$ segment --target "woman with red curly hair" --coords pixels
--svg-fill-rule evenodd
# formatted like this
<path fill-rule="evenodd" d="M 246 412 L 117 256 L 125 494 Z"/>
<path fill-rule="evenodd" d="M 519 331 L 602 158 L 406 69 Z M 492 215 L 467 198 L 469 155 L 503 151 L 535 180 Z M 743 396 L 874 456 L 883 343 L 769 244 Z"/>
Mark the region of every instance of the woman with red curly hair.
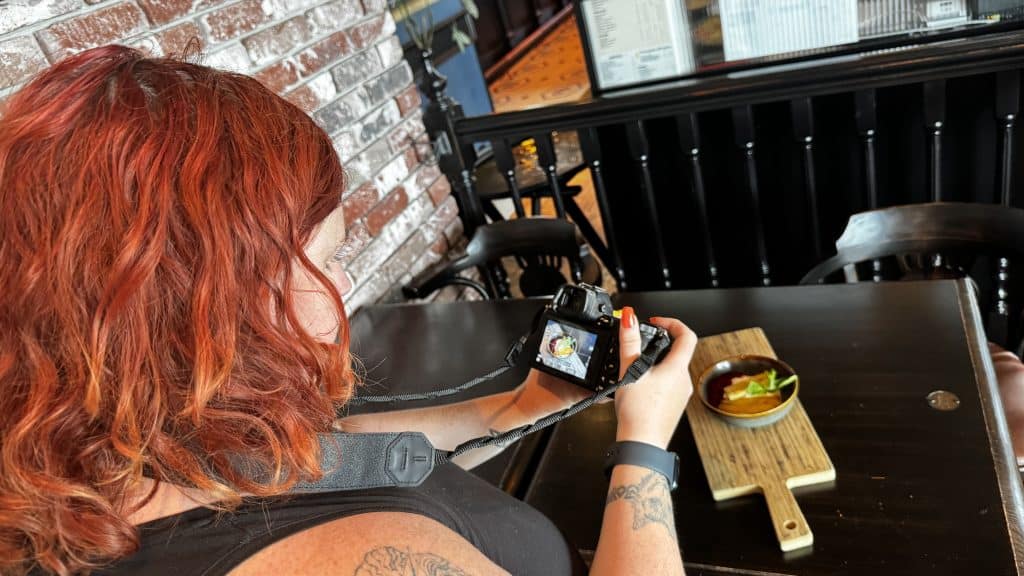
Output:
<path fill-rule="evenodd" d="M 336 420 L 336 413 L 354 391 L 344 307 L 326 266 L 345 233 L 340 200 L 345 176 L 327 136 L 309 117 L 250 78 L 171 59 L 150 59 L 129 48 L 109 46 L 74 55 L 44 72 L 10 101 L 0 129 L 0 572 L 76 574 L 425 574 L 578 573 L 576 553 L 541 515 L 450 464 L 439 467 L 421 487 L 289 496 L 291 486 L 322 477 L 318 437 L 340 426 L 350 431 L 423 430 L 437 446 L 452 446 L 492 428 L 506 429 L 536 420 L 580 398 L 582 390 L 536 372 L 511 392 L 439 408 Z M 642 467 L 617 465 L 592 574 L 682 572 L 666 483 Z M 666 446 L 691 391 L 686 370 L 695 337 L 678 321 L 662 319 L 676 340 L 668 357 L 638 382 L 618 394 L 619 438 Z M 640 353 L 637 321 L 627 309 L 621 335 L 624 366 Z M 245 473 L 254 469 L 272 471 L 254 478 Z"/>

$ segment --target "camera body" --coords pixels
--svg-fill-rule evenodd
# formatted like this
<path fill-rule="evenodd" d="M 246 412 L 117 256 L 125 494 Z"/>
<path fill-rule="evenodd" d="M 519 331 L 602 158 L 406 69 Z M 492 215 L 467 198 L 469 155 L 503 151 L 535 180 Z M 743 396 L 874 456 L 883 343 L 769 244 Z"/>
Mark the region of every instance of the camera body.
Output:
<path fill-rule="evenodd" d="M 532 367 L 597 392 L 616 383 L 619 378 L 619 319 L 614 316 L 610 294 L 601 288 L 586 284 L 568 285 L 562 286 L 540 316 L 539 325 L 540 338 L 537 351 L 531 362 Z M 672 339 L 664 329 L 640 323 L 641 349 L 647 351 L 652 346 L 658 360 L 668 349 Z"/>

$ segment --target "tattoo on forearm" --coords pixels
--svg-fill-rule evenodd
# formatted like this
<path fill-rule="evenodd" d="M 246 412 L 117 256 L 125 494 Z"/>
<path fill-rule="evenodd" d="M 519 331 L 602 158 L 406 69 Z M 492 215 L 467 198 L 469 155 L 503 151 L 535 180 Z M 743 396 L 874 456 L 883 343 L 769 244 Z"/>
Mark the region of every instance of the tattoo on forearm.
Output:
<path fill-rule="evenodd" d="M 384 546 L 368 551 L 355 571 L 354 576 L 468 576 L 468 573 L 452 565 L 449 561 L 442 557 L 431 553 L 415 553 L 389 546 Z"/>
<path fill-rule="evenodd" d="M 668 483 L 664 476 L 655 472 L 651 472 L 642 478 L 639 483 L 614 486 L 609 490 L 606 505 L 619 500 L 624 500 L 630 504 L 634 512 L 633 523 L 633 529 L 637 530 L 651 523 L 657 523 L 666 527 L 673 538 L 676 538 L 674 516 L 672 512 L 672 503 Z"/>

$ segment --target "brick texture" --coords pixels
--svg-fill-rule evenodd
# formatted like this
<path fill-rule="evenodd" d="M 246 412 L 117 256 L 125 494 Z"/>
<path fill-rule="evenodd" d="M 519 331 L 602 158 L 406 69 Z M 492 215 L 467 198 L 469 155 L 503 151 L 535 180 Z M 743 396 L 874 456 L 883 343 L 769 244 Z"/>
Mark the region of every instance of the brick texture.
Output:
<path fill-rule="evenodd" d="M 363 5 L 366 13 L 371 14 L 375 13 L 382 12 L 387 9 L 387 4 L 388 0 L 363 0 Z"/>
<path fill-rule="evenodd" d="M 364 216 L 369 210 L 375 206 L 380 199 L 380 193 L 375 186 L 370 183 L 365 183 L 343 199 L 343 206 L 344 218 L 346 222 L 354 222 Z"/>
<path fill-rule="evenodd" d="M 299 76 L 293 62 L 283 61 L 274 64 L 254 74 L 255 79 L 274 92 L 281 93 L 289 86 L 299 81 Z"/>
<path fill-rule="evenodd" d="M 332 140 L 336 151 L 343 164 L 346 164 L 358 150 L 354 136 L 350 130 L 343 130 L 333 136 Z"/>
<path fill-rule="evenodd" d="M 440 205 L 444 200 L 450 196 L 451 192 L 450 184 L 446 178 L 438 178 L 428 189 L 428 193 L 435 206 Z"/>
<path fill-rule="evenodd" d="M 390 68 L 403 62 L 404 54 L 400 41 L 395 36 L 391 36 L 387 39 L 376 46 L 384 68 Z"/>
<path fill-rule="evenodd" d="M 363 118 L 360 128 L 356 132 L 357 143 L 361 145 L 366 145 L 380 138 L 389 132 L 394 125 L 402 119 L 398 109 L 397 104 L 392 101 L 380 107 Z"/>
<path fill-rule="evenodd" d="M 352 48 L 348 36 L 343 31 L 331 35 L 324 39 L 319 41 L 300 53 L 294 58 L 296 71 L 301 75 L 307 76 L 324 69 L 329 64 L 351 53 Z"/>
<path fill-rule="evenodd" d="M 372 178 L 387 165 L 392 156 L 392 151 L 386 141 L 382 140 L 369 146 L 356 156 L 350 159 L 346 165 L 346 171 L 349 178 L 349 187 L 353 188 Z"/>
<path fill-rule="evenodd" d="M 193 0 L 136 0 L 146 14 L 150 23 L 157 25 L 166 24 L 188 14 L 192 10 Z"/>
<path fill-rule="evenodd" d="M 329 134 L 335 134 L 341 129 L 351 124 L 359 118 L 358 110 L 353 107 L 351 103 L 342 99 L 335 101 L 314 115 L 316 122 Z"/>
<path fill-rule="evenodd" d="M 251 31 L 270 20 L 269 16 L 264 12 L 258 0 L 246 0 L 242 2 L 229 6 L 206 15 L 201 19 L 210 40 L 214 42 L 219 42 L 229 40 Z"/>
<path fill-rule="evenodd" d="M 26 35 L 0 42 L 0 89 L 15 85 L 47 67 L 48 63 L 40 47 L 32 36 Z"/>
<path fill-rule="evenodd" d="M 7 2 L 0 9 L 0 34 L 5 34 L 23 27 L 64 15 L 81 8 L 82 0 L 44 0 L 36 2 Z"/>
<path fill-rule="evenodd" d="M 263 65 L 274 61 L 283 56 L 295 47 L 306 43 L 312 36 L 312 28 L 304 16 L 299 16 L 248 37 L 242 41 L 254 63 L 258 65 Z"/>
<path fill-rule="evenodd" d="M 325 74 L 317 77 L 285 96 L 290 101 L 297 105 L 308 113 L 310 113 L 333 100 L 337 94 L 334 84 L 329 75 Z"/>
<path fill-rule="evenodd" d="M 331 70 L 339 92 L 345 92 L 362 84 L 366 79 L 376 77 L 382 70 L 382 64 L 376 51 L 364 51 L 346 60 Z"/>
<path fill-rule="evenodd" d="M 363 49 L 373 44 L 383 34 L 385 23 L 385 17 L 381 15 L 361 24 L 355 26 L 349 30 L 349 35 L 352 40 L 354 46 L 358 49 Z"/>
<path fill-rule="evenodd" d="M 364 100 L 368 107 L 373 107 L 389 99 L 409 85 L 413 80 L 413 73 L 407 64 L 402 63 L 363 85 Z M 403 114 L 399 109 L 399 117 Z"/>
<path fill-rule="evenodd" d="M 424 189 L 429 189 L 441 176 L 440 169 L 435 165 L 424 165 L 416 175 L 417 184 Z"/>
<path fill-rule="evenodd" d="M 156 34 L 155 38 L 161 49 L 163 54 L 168 55 L 182 54 L 185 50 L 187 45 L 191 48 L 190 43 L 193 43 L 197 48 L 202 49 L 204 45 L 202 33 L 198 25 L 193 22 L 185 22 Z"/>
<path fill-rule="evenodd" d="M 113 42 L 136 35 L 148 28 L 148 24 L 142 12 L 135 4 L 124 2 L 81 16 L 54 24 L 38 33 L 37 36 L 46 52 L 55 60 L 72 53 L 96 46 Z"/>
<path fill-rule="evenodd" d="M 411 112 L 419 109 L 421 104 L 421 100 L 418 92 L 415 86 L 410 86 L 395 97 L 396 101 L 403 116 Z"/>
<path fill-rule="evenodd" d="M 205 65 L 225 70 L 241 73 L 245 73 L 250 71 L 251 63 L 245 50 L 240 44 L 230 44 L 215 51 L 210 52 L 201 60 Z"/>
<path fill-rule="evenodd" d="M 439 239 L 446 238 L 445 231 L 452 222 L 457 220 L 458 212 L 454 197 L 448 196 L 437 208 L 424 224 L 423 229 L 430 237 Z"/>
<path fill-rule="evenodd" d="M 335 30 L 346 26 L 358 20 L 363 14 L 363 9 L 359 0 L 336 0 L 322 5 L 310 11 L 307 15 L 314 25 L 323 30 Z"/>
<path fill-rule="evenodd" d="M 408 198 L 405 190 L 401 187 L 397 187 L 385 198 L 380 201 L 366 216 L 366 225 L 371 234 L 375 236 L 379 234 L 384 227 L 408 206 Z"/>
<path fill-rule="evenodd" d="M 389 190 L 404 180 L 409 173 L 409 169 L 405 159 L 404 155 L 399 155 L 383 167 L 374 179 L 374 184 L 383 190 Z"/>
<path fill-rule="evenodd" d="M 419 114 L 414 114 L 409 117 L 390 130 L 387 137 L 391 145 L 394 150 L 400 150 L 416 144 L 416 139 L 424 130 L 421 118 Z"/>
<path fill-rule="evenodd" d="M 310 115 L 329 135 L 346 174 L 346 187 L 340 199 L 346 223 L 346 238 L 326 270 L 341 290 L 348 312 L 368 304 L 400 296 L 400 285 L 466 242 L 450 185 L 438 170 L 423 125 L 422 103 L 386 0 L 11 0 L 0 0 L 0 117 L 12 96 L 33 76 L 68 55 L 106 44 L 121 43 L 155 56 L 187 55 L 205 65 L 251 76 Z M 464 291 L 451 289 L 437 298 L 458 298 Z"/>

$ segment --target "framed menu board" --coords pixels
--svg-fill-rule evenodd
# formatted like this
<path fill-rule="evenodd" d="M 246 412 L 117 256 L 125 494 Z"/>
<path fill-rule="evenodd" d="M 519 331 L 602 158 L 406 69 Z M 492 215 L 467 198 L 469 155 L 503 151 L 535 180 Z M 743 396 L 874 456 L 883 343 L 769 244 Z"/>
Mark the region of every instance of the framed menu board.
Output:
<path fill-rule="evenodd" d="M 725 61 L 735 61 L 858 42 L 858 4 L 856 0 L 720 0 L 719 6 L 724 43 Z"/>
<path fill-rule="evenodd" d="M 577 5 L 577 16 L 594 92 L 664 80 L 682 76 L 694 72 L 696 65 L 683 0 L 580 0 Z"/>

